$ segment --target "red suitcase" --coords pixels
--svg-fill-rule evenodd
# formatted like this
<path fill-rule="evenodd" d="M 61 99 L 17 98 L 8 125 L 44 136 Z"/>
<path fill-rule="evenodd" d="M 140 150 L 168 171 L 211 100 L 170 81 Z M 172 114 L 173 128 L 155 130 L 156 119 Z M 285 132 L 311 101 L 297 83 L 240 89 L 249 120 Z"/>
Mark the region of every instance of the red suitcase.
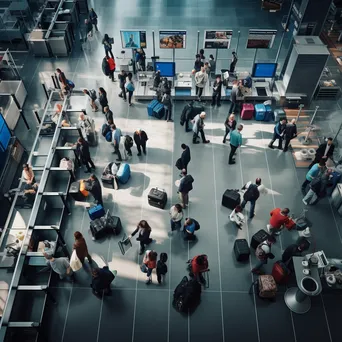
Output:
<path fill-rule="evenodd" d="M 252 104 L 244 103 L 242 107 L 241 115 L 241 119 L 245 120 L 249 120 L 253 119 L 254 113 L 254 105 Z"/>
<path fill-rule="evenodd" d="M 287 266 L 283 262 L 279 260 L 280 261 L 275 262 L 272 269 L 272 275 L 274 279 L 277 284 L 285 284 L 287 283 L 289 278 L 290 272 Z"/>

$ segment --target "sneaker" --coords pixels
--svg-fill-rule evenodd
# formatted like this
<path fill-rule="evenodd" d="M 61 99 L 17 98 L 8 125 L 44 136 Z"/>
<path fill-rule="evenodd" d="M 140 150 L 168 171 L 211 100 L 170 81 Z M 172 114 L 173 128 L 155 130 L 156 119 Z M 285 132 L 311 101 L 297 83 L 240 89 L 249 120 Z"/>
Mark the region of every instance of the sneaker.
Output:
<path fill-rule="evenodd" d="M 119 97 L 123 98 L 123 95 L 122 94 L 118 94 Z"/>
<path fill-rule="evenodd" d="M 123 161 L 123 159 L 116 158 L 118 159 L 115 160 L 119 162 Z"/>
<path fill-rule="evenodd" d="M 132 103 L 130 103 L 129 106 L 132 106 Z"/>
<path fill-rule="evenodd" d="M 235 161 L 231 161 L 230 163 L 229 161 L 229 165 L 232 165 L 236 163 Z"/>
<path fill-rule="evenodd" d="M 202 143 L 208 144 L 206 143 L 210 143 L 210 140 L 207 140 Z"/>
<path fill-rule="evenodd" d="M 269 148 L 273 149 L 275 148 L 271 145 L 268 145 Z"/>
<path fill-rule="evenodd" d="M 146 156 L 146 151 L 144 151 L 143 152 Z"/>
<path fill-rule="evenodd" d="M 149 277 L 148 280 L 146 282 L 147 285 L 152 283 L 152 281 Z"/>
<path fill-rule="evenodd" d="M 251 272 L 254 274 L 260 275 L 262 272 L 261 271 L 256 269 L 252 269 Z"/>
<path fill-rule="evenodd" d="M 221 141 L 224 143 L 226 143 L 226 140 Z"/>
<path fill-rule="evenodd" d="M 201 142 L 197 141 L 193 141 L 194 144 L 199 144 Z"/>
<path fill-rule="evenodd" d="M 305 205 L 309 205 L 308 204 L 303 198 L 302 201 Z"/>

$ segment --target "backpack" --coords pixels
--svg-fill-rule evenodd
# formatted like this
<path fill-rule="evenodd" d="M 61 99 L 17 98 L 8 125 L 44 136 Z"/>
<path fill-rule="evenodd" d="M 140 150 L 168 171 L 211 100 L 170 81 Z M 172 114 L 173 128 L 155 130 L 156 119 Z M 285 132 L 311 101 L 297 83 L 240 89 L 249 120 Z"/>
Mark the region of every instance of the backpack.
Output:
<path fill-rule="evenodd" d="M 260 194 L 258 188 L 259 187 L 255 184 L 250 184 L 247 190 L 244 194 L 244 200 L 249 201 L 254 200 L 252 201 L 256 201 L 259 198 Z"/>
<path fill-rule="evenodd" d="M 110 132 L 110 126 L 107 124 L 103 124 L 102 127 L 101 133 L 103 137 L 106 137 L 107 133 Z"/>
<path fill-rule="evenodd" d="M 70 80 L 67 80 L 67 84 L 71 89 L 75 88 L 75 84 Z"/>
<path fill-rule="evenodd" d="M 108 131 L 105 136 L 105 140 L 108 142 L 112 142 L 112 132 L 110 131 Z"/>
<path fill-rule="evenodd" d="M 265 251 L 261 248 L 262 246 L 267 245 L 268 247 L 268 244 L 266 242 L 262 242 L 264 243 L 259 244 L 256 249 L 255 256 L 256 254 L 257 259 L 262 260 L 267 260 L 267 255 Z M 271 250 L 271 248 L 269 245 L 270 250 Z"/>
<path fill-rule="evenodd" d="M 133 147 L 133 141 L 132 137 L 131 137 L 128 135 L 126 135 L 125 138 L 126 138 L 125 143 L 125 147 L 127 146 L 129 148 Z"/>
<path fill-rule="evenodd" d="M 97 99 L 97 95 L 95 90 L 94 89 L 90 89 L 92 90 L 89 90 L 89 93 L 92 100 L 96 100 Z"/>
<path fill-rule="evenodd" d="M 199 303 L 201 295 L 201 285 L 198 281 L 194 279 L 189 280 L 185 276 L 180 283 L 176 288 L 174 292 L 173 305 L 177 311 L 182 312 L 187 312 L 187 310 L 194 307 Z"/>
<path fill-rule="evenodd" d="M 167 262 L 168 258 L 168 257 L 167 253 L 161 253 L 160 256 L 160 261 L 164 262 L 163 263 Z"/>
<path fill-rule="evenodd" d="M 59 167 L 62 168 L 66 168 L 68 170 L 74 170 L 74 164 L 72 160 L 66 157 L 62 159 L 61 159 Z"/>
<path fill-rule="evenodd" d="M 126 82 L 126 88 L 128 91 L 132 91 L 132 93 L 135 89 L 134 86 L 132 82 L 128 82 L 127 84 Z"/>

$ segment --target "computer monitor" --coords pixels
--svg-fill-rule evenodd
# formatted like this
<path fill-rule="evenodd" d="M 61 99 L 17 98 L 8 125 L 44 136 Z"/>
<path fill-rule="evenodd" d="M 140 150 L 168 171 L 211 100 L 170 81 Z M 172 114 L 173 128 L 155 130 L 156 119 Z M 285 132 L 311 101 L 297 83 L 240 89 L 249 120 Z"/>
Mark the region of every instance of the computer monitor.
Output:
<path fill-rule="evenodd" d="M 11 134 L 5 121 L 3 117 L 0 112 L 0 150 L 1 152 L 5 152 L 8 146 L 9 142 L 11 138 Z"/>
<path fill-rule="evenodd" d="M 253 68 L 252 77 L 272 78 L 275 76 L 276 71 L 277 67 L 277 63 L 255 63 Z"/>
<path fill-rule="evenodd" d="M 174 77 L 175 75 L 175 63 L 173 62 L 156 62 L 155 64 L 156 68 L 156 72 L 158 69 L 160 72 L 160 76 L 163 77 Z"/>

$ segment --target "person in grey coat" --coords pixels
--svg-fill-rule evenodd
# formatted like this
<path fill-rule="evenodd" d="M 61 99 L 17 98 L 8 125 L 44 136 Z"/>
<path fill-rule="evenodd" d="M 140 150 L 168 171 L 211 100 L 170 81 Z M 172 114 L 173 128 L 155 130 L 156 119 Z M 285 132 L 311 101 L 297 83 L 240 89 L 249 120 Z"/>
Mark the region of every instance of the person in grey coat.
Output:
<path fill-rule="evenodd" d="M 204 120 L 206 117 L 206 113 L 204 112 L 199 113 L 201 114 L 196 115 L 194 119 L 192 120 L 193 126 L 193 142 L 194 144 L 198 144 L 200 142 L 197 140 L 199 132 L 201 134 L 202 142 L 205 143 L 209 143 L 210 141 L 205 138 L 204 130 L 203 130 L 205 125 L 204 124 Z"/>

